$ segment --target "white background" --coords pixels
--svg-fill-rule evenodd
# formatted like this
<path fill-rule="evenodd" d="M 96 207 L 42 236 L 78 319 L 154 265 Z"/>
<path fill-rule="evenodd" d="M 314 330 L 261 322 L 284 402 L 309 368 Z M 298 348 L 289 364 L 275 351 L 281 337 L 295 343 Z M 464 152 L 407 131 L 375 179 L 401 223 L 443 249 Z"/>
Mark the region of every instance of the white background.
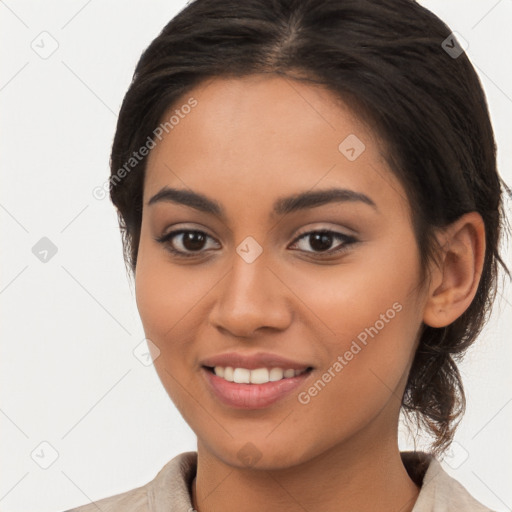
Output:
<path fill-rule="evenodd" d="M 140 54 L 171 18 L 185 5 L 185 1 L 24 1 L 0 1 L 1 74 L 0 79 L 2 182 L 0 193 L 0 220 L 2 228 L 0 299 L 2 317 L 0 426 L 2 432 L 0 502 L 1 511 L 60 511 L 146 484 L 174 455 L 195 448 L 195 437 L 171 403 L 152 366 L 144 366 L 132 353 L 145 337 L 122 259 L 122 249 L 115 211 L 108 199 L 96 200 L 90 192 L 109 177 L 109 155 L 118 111 Z M 510 333 L 512 329 L 511 289 L 507 281 L 490 322 L 462 365 L 469 406 L 445 468 L 482 502 L 498 511 L 512 508 L 512 442 L 512 390 Z M 467 51 L 480 76 L 488 98 L 499 150 L 499 167 L 505 180 L 511 185 L 512 47 L 512 1 L 422 1 L 470 44 Z M 31 251 L 42 237 L 48 237 L 59 251 L 44 264 Z M 57 50 L 44 60 L 32 48 L 43 36 L 46 50 L 58 42 Z M 55 449 L 59 458 L 46 470 L 37 465 L 50 462 Z M 404 436 L 400 444 L 403 449 L 412 447 Z"/>

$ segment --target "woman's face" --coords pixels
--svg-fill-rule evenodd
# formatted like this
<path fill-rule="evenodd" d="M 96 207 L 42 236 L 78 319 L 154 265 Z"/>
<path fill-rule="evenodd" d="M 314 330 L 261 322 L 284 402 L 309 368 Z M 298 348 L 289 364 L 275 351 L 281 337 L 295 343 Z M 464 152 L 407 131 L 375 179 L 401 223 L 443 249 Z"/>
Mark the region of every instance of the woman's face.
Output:
<path fill-rule="evenodd" d="M 419 260 L 406 193 L 389 169 L 370 130 L 323 88 L 281 78 L 253 75 L 245 79 L 210 79 L 183 97 L 164 118 L 175 114 L 174 122 L 149 154 L 144 189 L 143 216 L 136 274 L 136 299 L 147 339 L 153 343 L 154 365 L 165 388 L 207 452 L 231 465 L 276 468 L 291 467 L 337 447 L 360 446 L 370 449 L 387 441 L 396 443 L 397 422 L 402 394 L 414 353 L 424 303 L 418 287 Z M 147 203 L 165 187 L 188 194 L 170 193 Z M 185 230 L 162 243 L 155 240 L 177 230 Z M 217 368 L 218 377 L 207 366 L 241 368 L 233 371 Z"/>

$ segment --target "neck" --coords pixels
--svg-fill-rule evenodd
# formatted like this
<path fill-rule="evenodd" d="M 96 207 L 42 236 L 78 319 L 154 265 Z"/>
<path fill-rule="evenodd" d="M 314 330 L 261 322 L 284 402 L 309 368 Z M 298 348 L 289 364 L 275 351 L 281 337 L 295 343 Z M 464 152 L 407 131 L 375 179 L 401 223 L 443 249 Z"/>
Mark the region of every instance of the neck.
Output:
<path fill-rule="evenodd" d="M 359 512 L 388 511 L 411 512 L 420 490 L 409 476 L 401 460 L 397 442 L 361 444 L 350 439 L 350 449 L 345 444 L 333 447 L 316 457 L 298 465 L 286 469 L 268 470 L 241 468 L 228 465 L 208 451 L 202 443 L 198 441 L 197 471 L 192 490 L 193 506 L 199 512 L 213 512 L 243 510 L 249 512 L 265 510 L 271 502 L 282 512 L 302 510 L 344 511 L 355 510 Z"/>

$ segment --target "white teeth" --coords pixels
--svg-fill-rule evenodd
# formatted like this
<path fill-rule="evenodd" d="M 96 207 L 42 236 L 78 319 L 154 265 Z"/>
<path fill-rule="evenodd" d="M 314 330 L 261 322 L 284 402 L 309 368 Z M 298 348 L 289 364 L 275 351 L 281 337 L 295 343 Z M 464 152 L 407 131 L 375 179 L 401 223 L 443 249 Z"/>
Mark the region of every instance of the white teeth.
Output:
<path fill-rule="evenodd" d="M 252 370 L 241 368 L 224 367 L 216 366 L 214 368 L 214 374 L 230 382 L 250 384 L 263 384 L 268 382 L 272 382 L 280 380 L 284 378 L 290 378 L 304 373 L 306 370 L 301 370 L 274 368 L 269 369 L 265 368 L 260 368 Z"/>
<path fill-rule="evenodd" d="M 235 368 L 234 370 L 233 377 L 233 381 L 236 383 L 250 383 L 251 371 L 247 369 L 241 368 Z"/>
<path fill-rule="evenodd" d="M 269 382 L 269 370 L 266 368 L 261 368 L 253 370 L 250 373 L 250 382 L 254 384 L 260 384 L 264 383 Z"/>
<path fill-rule="evenodd" d="M 231 367 L 228 367 L 224 368 L 224 374 L 223 378 L 228 381 L 233 382 L 233 368 Z"/>
<path fill-rule="evenodd" d="M 275 381 L 280 380 L 284 377 L 284 373 L 282 369 L 280 368 L 272 368 L 269 373 L 269 380 L 271 381 Z"/>

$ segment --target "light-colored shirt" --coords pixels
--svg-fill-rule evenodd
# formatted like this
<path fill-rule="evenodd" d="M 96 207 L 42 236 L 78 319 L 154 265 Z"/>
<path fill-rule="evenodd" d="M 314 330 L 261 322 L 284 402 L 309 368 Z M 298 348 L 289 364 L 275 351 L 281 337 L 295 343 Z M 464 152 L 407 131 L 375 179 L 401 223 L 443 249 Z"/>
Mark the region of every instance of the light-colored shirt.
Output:
<path fill-rule="evenodd" d="M 191 486 L 196 473 L 197 461 L 197 452 L 184 452 L 173 458 L 160 470 L 154 479 L 143 486 L 72 509 L 65 512 L 137 512 L 193 512 Z M 404 465 L 411 479 L 421 488 L 412 512 L 494 512 L 472 497 L 466 489 L 446 472 L 436 458 L 425 452 L 404 451 L 400 453 Z"/>

